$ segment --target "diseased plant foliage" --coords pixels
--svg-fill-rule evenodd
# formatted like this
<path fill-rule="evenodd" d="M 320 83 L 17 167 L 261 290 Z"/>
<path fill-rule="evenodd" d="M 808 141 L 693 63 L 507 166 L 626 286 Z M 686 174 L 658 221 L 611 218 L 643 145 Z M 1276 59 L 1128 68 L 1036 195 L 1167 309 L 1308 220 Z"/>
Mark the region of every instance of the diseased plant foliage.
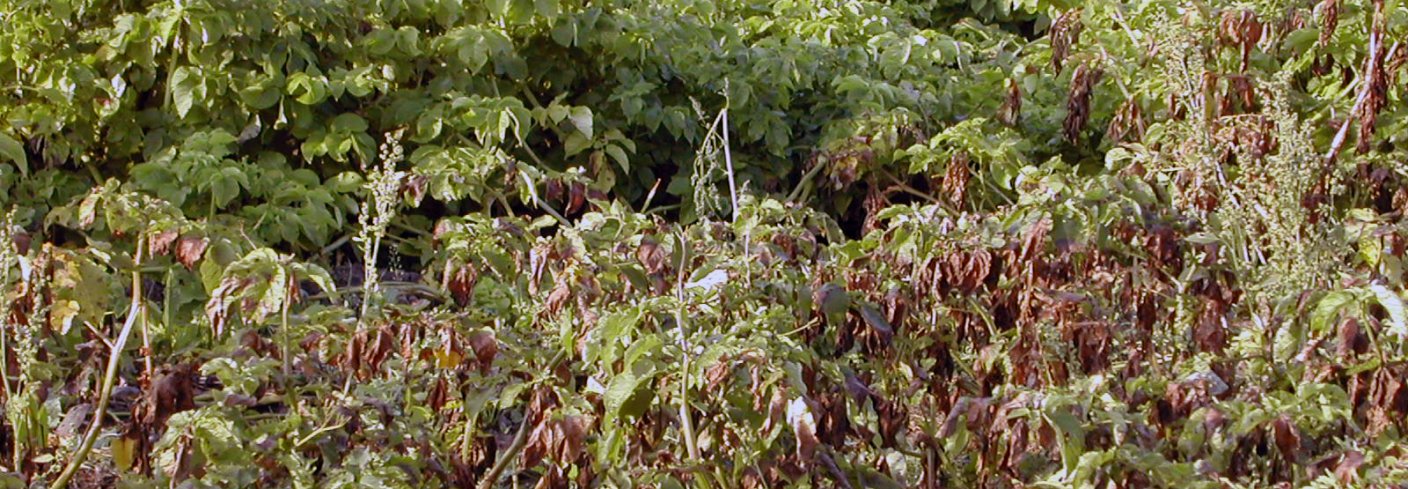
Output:
<path fill-rule="evenodd" d="M 0 378 L 0 480 L 8 487 L 1265 487 L 1395 487 L 1408 483 L 1408 313 L 1404 304 L 1408 165 L 1401 144 L 1408 5 L 1395 0 L 1323 1 L 671 0 L 293 0 L 259 5 L 231 0 L 0 2 Z"/>

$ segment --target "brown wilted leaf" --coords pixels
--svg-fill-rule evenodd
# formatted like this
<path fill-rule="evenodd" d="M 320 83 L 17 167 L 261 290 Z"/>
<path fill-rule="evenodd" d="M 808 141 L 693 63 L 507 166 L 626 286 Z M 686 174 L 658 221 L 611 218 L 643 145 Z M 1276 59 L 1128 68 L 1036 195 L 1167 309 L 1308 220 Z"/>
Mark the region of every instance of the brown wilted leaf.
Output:
<path fill-rule="evenodd" d="M 908 297 L 904 294 L 899 286 L 893 286 L 887 291 L 883 302 L 884 316 L 888 323 L 893 328 L 901 328 L 909 313 Z"/>
<path fill-rule="evenodd" d="M 970 432 L 977 432 L 989 423 L 993 399 L 986 397 L 982 398 L 964 397 L 957 401 L 947 415 L 938 435 L 940 439 L 953 436 L 957 431 L 960 422 L 964 422 Z"/>
<path fill-rule="evenodd" d="M 944 196 L 949 204 L 956 207 L 961 207 L 966 200 L 966 193 L 971 174 L 969 154 L 965 151 L 959 151 L 952 156 L 947 164 L 942 182 L 942 188 Z"/>
<path fill-rule="evenodd" d="M 554 446 L 554 453 L 557 459 L 565 463 L 577 460 L 584 452 L 586 436 L 591 427 L 588 419 L 581 416 L 568 416 L 557 421 L 559 435 L 557 442 Z"/>
<path fill-rule="evenodd" d="M 1336 479 L 1342 484 L 1349 485 L 1354 483 L 1358 478 L 1358 473 L 1359 467 L 1363 465 L 1365 458 L 1364 454 L 1357 450 L 1349 450 L 1341 458 L 1339 464 L 1335 467 L 1334 472 Z"/>
<path fill-rule="evenodd" d="M 426 192 L 428 186 L 429 180 L 427 176 L 420 174 L 411 174 L 402 184 L 402 192 L 409 196 L 414 205 L 420 205 Z"/>
<path fill-rule="evenodd" d="M 1342 359 L 1351 359 L 1357 354 L 1367 350 L 1368 346 L 1367 336 L 1362 333 L 1358 320 L 1351 316 L 1342 320 L 1338 328 L 1338 332 L 1337 336 L 1339 341 L 1336 350 L 1336 355 Z"/>
<path fill-rule="evenodd" d="M 1067 113 L 1063 125 L 1063 133 L 1068 142 L 1077 143 L 1090 117 L 1090 101 L 1092 92 L 1102 73 L 1097 69 L 1090 68 L 1088 64 L 1083 62 L 1075 71 L 1072 77 L 1066 105 Z"/>
<path fill-rule="evenodd" d="M 31 246 L 32 238 L 31 234 L 22 228 L 16 227 L 15 231 L 12 235 L 12 244 L 16 253 L 20 255 L 28 255 Z"/>
<path fill-rule="evenodd" d="M 162 366 L 157 372 L 153 380 L 133 407 L 131 423 L 127 427 L 125 437 L 136 441 L 138 445 L 134 450 L 135 458 L 134 462 L 139 471 L 147 471 L 150 467 L 148 440 L 165 431 L 167 420 L 174 414 L 195 408 L 195 384 L 197 368 L 195 364 L 183 364 L 175 366 Z"/>
<path fill-rule="evenodd" d="M 797 444 L 797 455 L 803 466 L 809 466 L 815 455 L 816 449 L 820 442 L 817 436 L 816 421 L 808 404 L 804 398 L 798 397 L 787 404 L 786 420 L 792 428 Z"/>
<path fill-rule="evenodd" d="M 216 338 L 220 338 L 223 333 L 225 323 L 229 316 L 228 306 L 231 299 L 236 293 L 252 284 L 253 280 L 249 278 L 233 277 L 226 277 L 211 294 L 205 308 L 205 312 Z"/>
<path fill-rule="evenodd" d="M 548 313 L 555 315 L 560 312 L 562 308 L 572 296 L 571 288 L 566 277 L 562 277 L 555 285 L 548 297 L 545 304 Z"/>
<path fill-rule="evenodd" d="M 466 456 L 458 450 L 451 451 L 449 481 L 452 487 L 472 487 L 491 468 L 497 447 L 492 443 L 493 437 L 482 437 L 475 440 Z"/>
<path fill-rule="evenodd" d="M 1082 9 L 1073 9 L 1062 14 L 1053 22 L 1049 36 L 1052 50 L 1052 66 L 1058 75 L 1063 68 L 1064 62 L 1067 58 L 1071 47 L 1079 42 L 1080 35 L 1083 28 L 1081 21 Z"/>
<path fill-rule="evenodd" d="M 1371 147 L 1378 115 L 1387 104 L 1388 78 L 1385 62 L 1387 48 L 1384 43 L 1383 1 L 1374 2 L 1375 8 L 1374 23 L 1369 36 L 1369 55 L 1365 62 L 1364 79 L 1366 84 L 1363 104 L 1359 106 L 1359 111 L 1354 115 L 1359 119 L 1358 136 L 1356 151 L 1360 154 L 1367 153 Z"/>
<path fill-rule="evenodd" d="M 178 236 L 178 232 L 172 229 L 162 231 L 148 234 L 148 251 L 150 255 L 157 256 L 169 254 L 171 250 L 171 246 L 176 240 Z"/>
<path fill-rule="evenodd" d="M 464 307 L 468 305 L 473 297 L 473 292 L 479 277 L 479 272 L 474 265 L 466 263 L 446 267 L 443 280 L 457 305 Z"/>
<path fill-rule="evenodd" d="M 552 389 L 546 386 L 541 386 L 534 390 L 525 412 L 524 420 L 532 425 L 540 424 L 546 417 L 550 410 L 559 405 L 557 396 Z"/>
<path fill-rule="evenodd" d="M 546 181 L 545 188 L 545 192 L 544 196 L 548 201 L 555 202 L 562 198 L 564 191 L 563 183 L 558 179 L 550 179 Z"/>
<path fill-rule="evenodd" d="M 1299 459 L 1301 441 L 1300 432 L 1288 415 L 1283 414 L 1273 421 L 1273 432 L 1275 445 L 1280 452 L 1286 459 L 1294 461 Z"/>
<path fill-rule="evenodd" d="M 193 270 L 195 265 L 203 256 L 209 244 L 209 240 L 204 237 L 187 235 L 180 237 L 176 245 L 175 255 L 178 262 L 179 262 L 189 270 Z"/>
<path fill-rule="evenodd" d="M 725 354 L 720 360 L 705 370 L 705 386 L 704 391 L 708 393 L 720 392 L 720 386 L 731 378 L 733 361 L 732 363 Z"/>
<path fill-rule="evenodd" d="M 1144 241 L 1144 249 L 1151 259 L 1154 265 L 1162 269 L 1170 270 L 1175 273 L 1181 271 L 1182 265 L 1181 246 L 1178 238 L 1173 229 L 1166 225 L 1155 225 L 1146 230 Z"/>
<path fill-rule="evenodd" d="M 433 382 L 431 387 L 427 393 L 426 403 L 432 410 L 437 412 L 441 410 L 448 401 L 448 384 L 444 377 L 439 377 Z"/>
<path fill-rule="evenodd" d="M 846 392 L 855 402 L 861 403 L 878 395 L 863 381 L 855 375 L 847 372 L 844 376 L 844 384 Z"/>
<path fill-rule="evenodd" d="M 865 351 L 872 354 L 878 353 L 886 349 L 891 345 L 894 335 L 894 328 L 879 311 L 869 305 L 865 305 L 860 308 L 861 318 L 867 327 L 858 333 L 859 338 L 865 346 Z"/>
<path fill-rule="evenodd" d="M 1140 106 L 1135 99 L 1128 99 L 1117 109 L 1107 128 L 1106 138 L 1113 143 L 1132 142 L 1142 141 L 1146 129 L 1146 125 L 1143 119 Z"/>
<path fill-rule="evenodd" d="M 1254 12 L 1250 10 L 1231 10 L 1223 12 L 1219 22 L 1218 38 L 1226 45 L 1239 47 L 1241 51 L 1241 71 L 1245 72 L 1249 65 L 1250 54 L 1256 43 L 1261 40 L 1263 29 L 1263 24 Z"/>
<path fill-rule="evenodd" d="M 342 363 L 345 371 L 364 380 L 370 378 L 379 367 L 397 347 L 396 342 L 388 326 L 366 329 L 355 333 L 344 355 Z"/>
<path fill-rule="evenodd" d="M 1237 101 L 1240 105 L 1242 112 L 1247 113 L 1252 113 L 1257 111 L 1258 107 L 1256 94 L 1250 76 L 1246 75 L 1227 76 L 1229 85 L 1227 94 L 1223 99 Z M 1232 115 L 1228 113 L 1224 115 Z"/>
<path fill-rule="evenodd" d="M 1200 351 L 1221 353 L 1227 344 L 1227 333 L 1225 325 L 1225 318 L 1221 312 L 1216 300 L 1205 302 L 1194 332 L 1194 339 Z"/>
<path fill-rule="evenodd" d="M 862 228 L 862 233 L 867 234 L 879 228 L 880 224 L 878 217 L 879 212 L 888 206 L 889 202 L 886 196 L 886 192 L 881 191 L 877 186 L 872 185 L 868 187 L 866 195 L 862 202 L 862 206 L 866 216 Z"/>
<path fill-rule="evenodd" d="M 546 241 L 539 241 L 530 251 L 529 261 L 530 271 L 529 289 L 530 293 L 535 295 L 539 292 L 542 279 L 545 271 L 547 270 L 549 261 L 554 259 L 556 254 L 551 244 Z"/>
<path fill-rule="evenodd" d="M 584 184 L 580 182 L 573 182 L 570 186 L 569 201 L 567 206 L 563 212 L 568 215 L 574 214 L 583 208 L 586 201 L 587 194 L 587 190 Z"/>
<path fill-rule="evenodd" d="M 433 244 L 439 244 L 446 234 L 450 232 L 454 229 L 454 225 L 447 219 L 440 219 L 435 225 L 433 229 L 431 238 Z"/>
<path fill-rule="evenodd" d="M 1180 121 L 1186 118 L 1186 107 L 1182 100 L 1175 91 L 1169 91 L 1165 103 L 1168 108 L 1168 116 L 1170 120 Z"/>
<path fill-rule="evenodd" d="M 1016 126 L 1020 119 L 1022 104 L 1022 93 L 1020 87 L 1015 79 L 1008 79 L 1006 82 L 1006 94 L 997 114 L 997 119 L 1002 123 L 1009 126 Z"/>
<path fill-rule="evenodd" d="M 984 283 L 992 270 L 992 254 L 984 249 L 970 252 L 955 252 L 948 255 L 942 265 L 942 275 L 947 282 L 949 286 L 964 293 L 972 293 L 977 291 Z"/>
<path fill-rule="evenodd" d="M 467 340 L 468 344 L 474 352 L 477 364 L 481 374 L 486 375 L 488 374 L 497 355 L 499 348 L 497 339 L 493 331 L 487 330 L 480 330 L 470 334 Z"/>
<path fill-rule="evenodd" d="M 1051 219 L 1042 218 L 1027 228 L 1026 235 L 1022 240 L 1020 251 L 1016 258 L 1018 264 L 1025 264 L 1042 260 L 1046 254 L 1050 231 L 1052 230 L 1053 223 Z"/>
<path fill-rule="evenodd" d="M 1108 324 L 1100 321 L 1093 321 L 1076 324 L 1072 330 L 1073 334 L 1070 339 L 1076 344 L 1081 367 L 1086 374 L 1093 374 L 1104 370 L 1110 366 L 1109 352 L 1112 335 Z"/>
<path fill-rule="evenodd" d="M 896 446 L 899 434 L 909 424 L 908 409 L 904 404 L 887 399 L 880 399 L 875 406 L 883 446 L 887 448 Z"/>
<path fill-rule="evenodd" d="M 664 250 L 655 240 L 648 238 L 643 238 L 640 245 L 637 249 L 635 254 L 636 258 L 648 274 L 654 275 L 662 273 L 665 269 L 666 265 L 666 258 Z"/>
<path fill-rule="evenodd" d="M 1392 85 L 1396 83 L 1401 69 L 1405 64 L 1408 64 L 1408 45 L 1402 44 L 1397 44 L 1395 49 L 1388 54 L 1385 69 L 1387 73 L 1389 84 Z"/>
<path fill-rule="evenodd" d="M 1322 0 L 1319 5 L 1321 25 L 1318 41 L 1321 48 L 1328 46 L 1328 45 L 1338 25 L 1340 10 L 1340 0 Z"/>
<path fill-rule="evenodd" d="M 578 460 L 584 452 L 586 435 L 590 428 L 590 421 L 581 416 L 566 416 L 561 418 L 548 420 L 537 425 L 532 432 L 523 452 L 523 462 L 525 467 L 535 467 L 546 457 L 550 456 L 559 464 L 570 464 Z"/>

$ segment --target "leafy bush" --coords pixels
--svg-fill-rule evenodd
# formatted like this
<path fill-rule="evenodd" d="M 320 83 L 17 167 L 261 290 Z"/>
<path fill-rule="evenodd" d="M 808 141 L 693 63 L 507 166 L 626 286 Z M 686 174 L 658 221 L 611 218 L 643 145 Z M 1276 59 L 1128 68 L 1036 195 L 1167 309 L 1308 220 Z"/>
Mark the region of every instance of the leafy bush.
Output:
<path fill-rule="evenodd" d="M 0 1 L 0 242 L 3 324 L 0 328 L 0 465 L 6 486 L 365 487 L 1109 487 L 1391 486 L 1405 484 L 1405 245 L 1401 88 L 1408 9 L 1402 2 L 957 1 L 547 0 L 151 1 Z"/>

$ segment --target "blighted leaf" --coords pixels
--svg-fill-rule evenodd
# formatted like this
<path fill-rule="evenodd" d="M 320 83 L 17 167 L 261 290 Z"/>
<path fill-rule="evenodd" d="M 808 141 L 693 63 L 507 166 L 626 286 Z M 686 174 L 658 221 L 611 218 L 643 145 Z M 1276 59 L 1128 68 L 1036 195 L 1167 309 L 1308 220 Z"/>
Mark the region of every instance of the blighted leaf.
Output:
<path fill-rule="evenodd" d="M 473 351 L 481 374 L 488 375 L 492 367 L 493 362 L 497 355 L 499 350 L 498 341 L 493 331 L 487 330 L 481 330 L 469 335 L 467 339 L 467 343 Z"/>
<path fill-rule="evenodd" d="M 807 464 L 815 457 L 816 449 L 820 442 L 817 436 L 815 419 L 808 404 L 804 398 L 798 397 L 789 402 L 787 406 L 786 417 L 787 423 L 792 427 L 797 445 L 797 454 L 802 463 Z"/>
<path fill-rule="evenodd" d="M 89 228 L 95 223 L 97 214 L 97 206 L 101 200 L 101 194 L 96 191 L 86 196 L 80 203 L 77 211 L 78 225 L 81 228 Z"/>
<path fill-rule="evenodd" d="M 177 261 L 189 270 L 193 270 L 196 263 L 201 260 L 209 243 L 208 239 L 203 237 L 187 235 L 180 237 L 177 243 L 175 254 Z"/>
<path fill-rule="evenodd" d="M 847 392 L 855 402 L 860 403 L 877 395 L 870 387 L 852 373 L 846 373 L 844 381 L 845 388 Z"/>
<path fill-rule="evenodd" d="M 1357 450 L 1348 450 L 1342 457 L 1339 463 L 1334 470 L 1334 474 L 1341 484 L 1351 484 L 1358 479 L 1359 469 L 1365 461 L 1365 457 L 1363 453 Z"/>
<path fill-rule="evenodd" d="M 148 249 L 151 255 L 165 255 L 170 253 L 172 244 L 176 241 L 178 234 L 177 230 L 172 229 L 152 233 L 148 235 Z"/>
<path fill-rule="evenodd" d="M 648 238 L 643 238 L 636 252 L 636 257 L 638 261 L 645 269 L 647 273 L 653 275 L 661 273 L 665 270 L 666 262 L 666 257 L 663 249 L 655 240 Z"/>
<path fill-rule="evenodd" d="M 249 281 L 236 277 L 228 277 L 220 280 L 219 285 L 215 288 L 205 306 L 205 312 L 207 319 L 210 323 L 215 337 L 220 338 L 223 334 L 225 324 L 230 315 L 229 305 L 237 298 L 238 291 L 246 286 Z"/>
<path fill-rule="evenodd" d="M 86 256 L 73 253 L 59 253 L 54 256 L 54 270 L 51 285 L 53 292 L 53 304 L 50 316 L 51 326 L 64 335 L 74 327 L 87 323 L 95 325 L 103 324 L 103 318 L 108 312 L 112 295 L 108 289 L 108 285 L 113 278 L 103 269 Z"/>
<path fill-rule="evenodd" d="M 1298 460 L 1300 456 L 1301 439 L 1300 431 L 1289 417 L 1283 414 L 1275 419 L 1272 424 L 1274 438 L 1275 444 L 1280 453 L 1289 460 Z"/>
<path fill-rule="evenodd" d="M 133 418 L 147 428 L 164 428 L 167 419 L 173 414 L 195 408 L 195 383 L 197 370 L 195 364 L 183 364 L 172 367 L 161 367 L 141 399 L 133 409 Z"/>
<path fill-rule="evenodd" d="M 471 264 L 466 263 L 447 267 L 445 283 L 456 304 L 462 307 L 467 306 L 472 298 L 475 285 L 480 277 L 477 269 Z"/>

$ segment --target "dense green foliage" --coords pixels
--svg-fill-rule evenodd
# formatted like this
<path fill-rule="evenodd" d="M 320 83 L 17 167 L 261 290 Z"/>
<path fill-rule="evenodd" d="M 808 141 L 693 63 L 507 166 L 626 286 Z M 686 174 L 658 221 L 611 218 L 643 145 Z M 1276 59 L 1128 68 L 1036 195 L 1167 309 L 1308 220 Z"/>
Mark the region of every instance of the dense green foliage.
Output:
<path fill-rule="evenodd" d="M 1408 9 L 1402 1 L 702 0 L 283 0 L 0 0 L 0 317 L 0 480 L 8 487 L 754 487 L 1387 487 L 1408 483 L 1408 312 L 1404 308 L 1408 197 L 1403 88 Z"/>

